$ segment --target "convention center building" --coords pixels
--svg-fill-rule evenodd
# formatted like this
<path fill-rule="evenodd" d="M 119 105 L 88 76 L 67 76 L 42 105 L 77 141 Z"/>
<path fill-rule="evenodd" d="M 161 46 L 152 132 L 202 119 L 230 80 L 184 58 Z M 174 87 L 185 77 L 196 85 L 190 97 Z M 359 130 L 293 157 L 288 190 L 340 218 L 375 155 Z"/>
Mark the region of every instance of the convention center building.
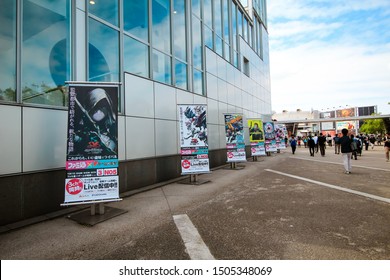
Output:
<path fill-rule="evenodd" d="M 226 164 L 226 149 L 224 113 L 240 113 L 245 118 L 263 118 L 272 114 L 266 0 L 79 0 L 0 0 L 0 202 L 0 227 L 45 216 L 63 209 L 67 140 L 69 95 L 68 82 L 118 84 L 118 149 L 120 194 L 129 193 L 151 185 L 181 176 L 180 161 L 178 104 L 207 104 L 208 148 L 211 168 Z M 249 146 L 248 136 L 244 143 Z"/>

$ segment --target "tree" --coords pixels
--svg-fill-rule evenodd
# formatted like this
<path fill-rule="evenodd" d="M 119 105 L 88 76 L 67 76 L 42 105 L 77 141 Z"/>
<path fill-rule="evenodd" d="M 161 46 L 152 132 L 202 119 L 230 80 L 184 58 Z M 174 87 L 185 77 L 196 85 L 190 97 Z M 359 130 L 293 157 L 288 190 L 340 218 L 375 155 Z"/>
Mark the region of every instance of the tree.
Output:
<path fill-rule="evenodd" d="M 383 119 L 368 119 L 370 120 L 366 120 L 362 126 L 360 128 L 360 132 L 363 132 L 369 134 L 382 134 L 382 136 L 385 132 L 385 127 Z M 374 115 L 378 115 L 376 114 L 371 114 Z"/>

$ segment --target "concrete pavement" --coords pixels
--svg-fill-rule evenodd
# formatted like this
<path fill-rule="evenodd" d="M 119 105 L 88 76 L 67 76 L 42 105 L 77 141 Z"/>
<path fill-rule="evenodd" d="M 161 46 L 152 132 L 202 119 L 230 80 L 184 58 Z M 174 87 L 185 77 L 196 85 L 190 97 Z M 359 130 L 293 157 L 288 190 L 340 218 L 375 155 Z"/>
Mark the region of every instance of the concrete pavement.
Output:
<path fill-rule="evenodd" d="M 197 186 L 180 184 L 176 182 L 125 198 L 121 201 L 107 205 L 129 211 L 124 214 L 91 227 L 81 225 L 63 216 L 0 234 L 0 259 L 129 259 L 148 260 L 190 259 L 189 250 L 173 219 L 174 215 L 186 215 L 215 259 L 362 259 L 390 259 L 390 203 L 386 202 L 390 197 L 390 163 L 386 163 L 383 147 L 376 146 L 374 150 L 363 151 L 363 156 L 353 161 L 352 174 L 343 174 L 341 155 L 335 155 L 333 148 L 327 147 L 325 158 L 317 153 L 314 158 L 309 156 L 309 149 L 299 148 L 294 156 L 289 149 L 268 157 L 263 157 L 257 162 L 248 161 L 242 170 L 217 169 L 210 174 L 200 175 L 204 179 L 211 179 L 209 183 Z M 374 197 L 384 198 L 382 202 Z"/>

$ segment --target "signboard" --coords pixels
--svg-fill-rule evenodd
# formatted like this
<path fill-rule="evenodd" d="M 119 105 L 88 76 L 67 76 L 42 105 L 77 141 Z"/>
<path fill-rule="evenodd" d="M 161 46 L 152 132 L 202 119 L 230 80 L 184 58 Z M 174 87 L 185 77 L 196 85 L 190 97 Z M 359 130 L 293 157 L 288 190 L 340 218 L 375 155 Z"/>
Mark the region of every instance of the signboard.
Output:
<path fill-rule="evenodd" d="M 334 122 L 322 122 L 321 125 L 322 130 L 334 130 Z"/>
<path fill-rule="evenodd" d="M 337 110 L 336 112 L 336 117 L 354 117 L 355 115 L 355 108 L 348 108 L 346 109 Z"/>
<path fill-rule="evenodd" d="M 345 128 L 349 130 L 348 131 L 354 134 L 356 134 L 356 132 L 358 128 L 357 126 L 358 122 L 356 121 L 344 121 L 340 122 L 336 122 L 336 129 L 338 132 L 342 132 L 340 131 Z"/>
<path fill-rule="evenodd" d="M 274 124 L 275 133 L 276 147 L 278 149 L 283 150 L 281 149 L 286 149 L 285 137 L 287 136 L 287 130 L 285 125 L 283 124 Z"/>
<path fill-rule="evenodd" d="M 277 149 L 275 135 L 274 123 L 272 122 L 267 122 L 263 125 L 265 137 L 265 148 L 266 152 L 277 152 Z"/>
<path fill-rule="evenodd" d="M 208 146 L 207 132 L 206 111 L 206 105 L 178 105 L 179 115 L 180 146 L 181 150 L 181 166 L 182 174 L 192 174 L 205 173 L 210 171 L 209 167 Z"/>
<path fill-rule="evenodd" d="M 65 200 L 63 204 L 70 203 L 76 203 L 80 204 L 92 201 L 110 200 L 119 198 L 118 155 L 118 124 L 117 120 L 118 96 L 118 85 L 76 84 L 77 85 L 69 84 L 68 89 L 69 97 L 67 150 L 66 161 Z"/>
<path fill-rule="evenodd" d="M 249 133 L 251 148 L 251 156 L 257 156 L 266 155 L 264 141 L 264 137 L 263 124 L 262 120 L 258 119 L 252 119 L 248 120 Z"/>
<path fill-rule="evenodd" d="M 241 162 L 246 161 L 246 155 L 244 137 L 243 116 L 239 114 L 224 114 L 225 126 L 226 138 L 227 158 L 227 162 Z"/>

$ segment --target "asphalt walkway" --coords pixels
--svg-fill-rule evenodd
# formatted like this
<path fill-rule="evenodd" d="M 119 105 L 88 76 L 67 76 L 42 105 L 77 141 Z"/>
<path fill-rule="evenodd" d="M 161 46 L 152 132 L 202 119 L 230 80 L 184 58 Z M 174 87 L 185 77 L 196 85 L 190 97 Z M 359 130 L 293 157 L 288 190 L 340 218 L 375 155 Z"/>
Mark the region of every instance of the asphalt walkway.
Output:
<path fill-rule="evenodd" d="M 289 149 L 268 157 L 260 157 L 258 162 L 244 162 L 245 168 L 240 170 L 221 168 L 199 177 L 211 181 L 201 185 L 188 185 L 175 182 L 124 198 L 121 202 L 106 204 L 128 212 L 91 227 L 80 224 L 64 216 L 44 221 L 0 234 L 0 259 L 5 260 L 67 259 L 116 260 L 120 259 L 137 260 L 186 260 L 190 259 L 245 260 L 263 259 L 268 260 L 373 260 L 390 260 L 390 163 L 385 163 L 384 147 L 376 146 L 373 150 L 363 151 L 363 156 L 353 161 L 352 174 L 344 174 L 341 156 L 335 154 L 331 147 L 327 147 L 325 158 L 318 153 L 311 157 L 307 148 L 299 148 L 294 156 Z"/>

